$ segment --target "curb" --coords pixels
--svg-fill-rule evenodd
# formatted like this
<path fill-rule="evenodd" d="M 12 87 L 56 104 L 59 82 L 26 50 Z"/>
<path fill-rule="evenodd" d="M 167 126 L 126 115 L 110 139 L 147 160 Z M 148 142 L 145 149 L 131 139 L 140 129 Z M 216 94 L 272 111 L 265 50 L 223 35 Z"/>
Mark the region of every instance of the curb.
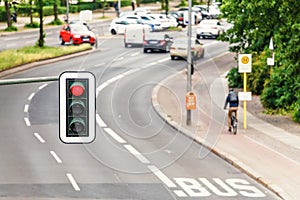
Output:
<path fill-rule="evenodd" d="M 213 148 L 207 144 L 205 142 L 201 137 L 191 133 L 190 131 L 182 127 L 166 115 L 161 108 L 157 98 L 158 94 L 159 89 L 160 91 L 161 85 L 162 85 L 174 77 L 176 74 L 168 77 L 164 80 L 159 83 L 155 87 L 152 92 L 152 106 L 153 106 L 156 113 L 168 124 L 176 130 L 181 133 L 203 146 L 219 157 L 249 176 L 249 177 L 253 179 L 278 196 L 279 198 L 284 199 L 284 195 L 282 189 L 280 188 L 276 185 L 271 183 L 250 167 L 245 164 L 231 155 L 225 153 L 221 150 L 216 148 Z M 185 70 L 181 70 L 183 71 L 177 72 L 180 73 Z"/>
<path fill-rule="evenodd" d="M 99 49 L 90 49 L 92 50 L 87 50 L 71 54 L 59 56 L 59 57 L 52 58 L 34 62 L 22 65 L 5 70 L 1 71 L 0 74 L 0 78 L 4 78 L 29 69 L 43 65 L 48 64 L 54 63 L 65 59 L 72 58 L 85 55 L 91 53 L 97 52 L 98 51 L 102 51 Z"/>

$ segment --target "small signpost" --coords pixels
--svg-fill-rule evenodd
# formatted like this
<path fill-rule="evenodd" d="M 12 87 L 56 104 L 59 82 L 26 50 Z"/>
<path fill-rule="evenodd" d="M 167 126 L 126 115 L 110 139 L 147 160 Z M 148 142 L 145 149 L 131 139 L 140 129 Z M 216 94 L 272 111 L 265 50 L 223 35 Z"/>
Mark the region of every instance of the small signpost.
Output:
<path fill-rule="evenodd" d="M 195 110 L 196 108 L 196 95 L 192 92 L 188 92 L 186 95 L 186 109 L 189 110 Z"/>
<path fill-rule="evenodd" d="M 247 73 L 250 73 L 252 70 L 252 55 L 250 54 L 239 54 L 238 59 L 238 69 L 239 73 L 244 73 L 244 83 L 243 81 L 244 90 L 243 92 L 239 92 L 239 100 L 243 100 L 244 102 L 244 128 L 245 130 L 247 126 L 246 119 L 246 110 L 247 112 L 246 105 L 247 107 L 246 101 L 250 101 L 251 99 L 251 92 L 247 92 L 246 85 L 247 87 Z"/>

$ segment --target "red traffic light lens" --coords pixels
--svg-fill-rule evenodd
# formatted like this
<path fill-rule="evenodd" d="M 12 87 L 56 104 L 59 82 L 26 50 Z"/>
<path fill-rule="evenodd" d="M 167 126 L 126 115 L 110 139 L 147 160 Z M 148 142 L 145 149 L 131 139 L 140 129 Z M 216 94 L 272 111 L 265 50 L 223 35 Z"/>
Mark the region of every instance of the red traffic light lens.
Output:
<path fill-rule="evenodd" d="M 75 84 L 71 86 L 70 91 L 72 95 L 77 97 L 83 95 L 84 91 L 84 87 L 80 84 L 76 84 L 75 82 Z"/>

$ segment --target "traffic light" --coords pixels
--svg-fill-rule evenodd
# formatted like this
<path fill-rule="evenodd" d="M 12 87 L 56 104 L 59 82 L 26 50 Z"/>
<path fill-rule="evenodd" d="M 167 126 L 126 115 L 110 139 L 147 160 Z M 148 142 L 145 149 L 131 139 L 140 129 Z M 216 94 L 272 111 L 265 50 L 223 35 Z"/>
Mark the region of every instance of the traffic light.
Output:
<path fill-rule="evenodd" d="M 92 142 L 95 138 L 95 112 L 96 108 L 95 101 L 95 78 L 93 74 L 89 72 L 85 72 L 81 71 L 75 72 L 64 72 L 60 75 L 59 80 L 59 136 L 61 141 L 65 143 L 88 143 Z"/>

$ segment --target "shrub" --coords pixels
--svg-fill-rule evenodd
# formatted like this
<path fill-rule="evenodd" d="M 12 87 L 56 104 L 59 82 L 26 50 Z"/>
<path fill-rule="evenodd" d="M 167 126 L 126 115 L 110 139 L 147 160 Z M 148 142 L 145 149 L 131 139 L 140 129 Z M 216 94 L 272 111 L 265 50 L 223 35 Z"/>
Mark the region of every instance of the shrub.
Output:
<path fill-rule="evenodd" d="M 18 31 L 17 27 L 13 26 L 9 26 L 11 27 L 7 27 L 4 31 L 9 32 Z"/>
<path fill-rule="evenodd" d="M 39 28 L 39 23 L 38 22 L 35 22 L 26 24 L 25 25 L 24 27 L 27 28 Z"/>
<path fill-rule="evenodd" d="M 242 76 L 238 71 L 238 69 L 239 68 L 235 67 L 233 68 L 229 71 L 229 72 L 227 76 L 228 80 L 228 86 L 234 88 L 241 88 L 243 87 Z"/>

